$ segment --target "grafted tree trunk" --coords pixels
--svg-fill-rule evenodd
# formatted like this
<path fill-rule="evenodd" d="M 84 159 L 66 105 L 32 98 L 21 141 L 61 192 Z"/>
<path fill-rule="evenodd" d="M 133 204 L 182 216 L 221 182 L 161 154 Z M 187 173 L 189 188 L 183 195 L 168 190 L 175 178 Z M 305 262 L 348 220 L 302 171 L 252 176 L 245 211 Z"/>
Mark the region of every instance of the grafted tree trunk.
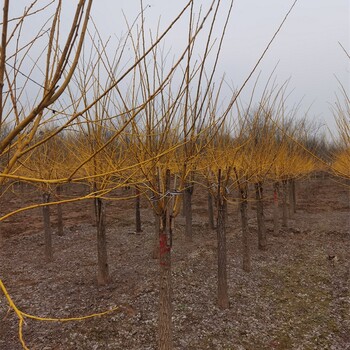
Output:
<path fill-rule="evenodd" d="M 255 182 L 256 200 L 257 224 L 258 234 L 258 248 L 261 250 L 266 250 L 267 248 L 266 230 L 264 213 L 263 194 L 263 189 L 262 182 L 257 182 L 256 184 Z"/>
<path fill-rule="evenodd" d="M 160 242 L 159 242 L 161 223 L 161 213 L 158 212 L 159 210 L 158 202 L 156 201 L 155 200 L 153 208 L 154 222 L 154 237 L 152 251 L 152 258 L 155 259 L 159 259 L 160 252 L 159 250 L 159 246 Z M 156 200 L 157 197 L 161 190 L 160 187 L 160 176 L 159 172 L 154 174 L 154 176 L 153 183 L 156 184 L 156 189 L 151 191 L 151 197 L 152 197 Z"/>
<path fill-rule="evenodd" d="M 62 204 L 58 204 L 57 207 L 57 232 L 58 236 L 63 236 L 64 234 L 63 217 L 62 208 Z M 57 199 L 60 200 L 62 189 L 60 185 L 59 184 L 56 188 L 56 191 Z"/>
<path fill-rule="evenodd" d="M 97 275 L 97 281 L 98 285 L 104 285 L 108 284 L 110 279 L 109 276 L 109 271 L 107 250 L 106 229 L 106 221 L 105 202 L 100 198 L 95 198 L 96 225 L 97 229 L 97 264 L 98 268 Z"/>
<path fill-rule="evenodd" d="M 288 210 L 287 195 L 287 191 L 288 185 L 287 180 L 282 180 L 282 226 L 284 227 L 288 227 Z"/>
<path fill-rule="evenodd" d="M 192 182 L 188 182 L 186 185 L 184 192 L 184 198 L 185 198 L 184 202 L 185 208 L 184 206 L 185 212 L 185 236 L 187 240 L 187 241 L 191 242 L 193 240 L 192 219 L 192 204 L 193 184 Z"/>
<path fill-rule="evenodd" d="M 279 182 L 275 182 L 273 185 L 274 197 L 273 217 L 274 227 L 274 235 L 278 235 L 280 230 L 280 226 L 279 217 L 280 217 L 279 212 Z"/>
<path fill-rule="evenodd" d="M 172 333 L 172 290 L 171 267 L 172 224 L 172 201 L 165 197 L 166 201 L 163 207 L 163 212 L 161 218 L 161 222 L 159 236 L 159 245 L 160 279 L 159 302 L 159 322 L 158 326 L 159 330 L 159 350 L 173 350 Z M 170 189 L 170 171 L 167 169 L 166 176 L 166 190 Z"/>
<path fill-rule="evenodd" d="M 141 218 L 141 214 L 140 197 L 140 191 L 138 187 L 136 185 L 135 188 L 135 232 L 137 233 L 141 233 L 142 231 Z"/>
<path fill-rule="evenodd" d="M 46 261 L 51 262 L 53 259 L 52 238 L 51 226 L 50 217 L 50 206 L 46 205 L 42 207 L 43 218 L 44 224 L 44 247 L 45 257 Z M 43 202 L 45 203 L 49 203 L 50 201 L 50 193 L 44 191 L 43 196 Z"/>
<path fill-rule="evenodd" d="M 243 185 L 240 189 L 240 210 L 241 214 L 242 234 L 242 238 L 243 260 L 243 269 L 246 273 L 251 271 L 251 257 L 249 241 L 249 235 L 248 218 L 247 211 L 248 207 L 247 194 L 248 189 L 247 185 Z"/>
<path fill-rule="evenodd" d="M 226 204 L 226 200 L 222 194 L 221 177 L 221 169 L 219 169 L 218 174 L 218 193 L 217 197 L 218 209 L 217 232 L 217 246 L 218 268 L 218 306 L 222 309 L 227 309 L 229 306 L 228 290 L 227 275 L 227 260 L 226 237 L 226 229 L 225 220 L 226 216 L 225 211 L 227 207 Z"/>

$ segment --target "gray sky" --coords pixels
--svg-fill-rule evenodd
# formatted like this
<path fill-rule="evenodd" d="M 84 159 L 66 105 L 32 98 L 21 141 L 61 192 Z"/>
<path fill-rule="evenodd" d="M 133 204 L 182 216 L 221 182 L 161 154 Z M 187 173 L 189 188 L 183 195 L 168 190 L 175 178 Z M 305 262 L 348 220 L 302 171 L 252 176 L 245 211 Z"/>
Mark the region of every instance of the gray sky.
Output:
<path fill-rule="evenodd" d="M 261 74 L 260 83 L 261 89 L 277 63 L 276 77 L 279 85 L 290 78 L 288 91 L 292 93 L 288 100 L 289 108 L 301 101 L 300 114 L 304 113 L 311 106 L 308 115 L 328 124 L 333 129 L 334 124 L 330 106 L 335 100 L 335 93 L 339 94 L 339 85 L 335 76 L 343 83 L 350 93 L 350 68 L 349 61 L 339 45 L 339 41 L 349 52 L 350 12 L 348 0 L 299 0 L 291 15 L 258 70 Z M 238 87 L 247 76 L 291 5 L 293 0 L 235 0 L 234 7 L 221 56 L 218 77 L 225 72 L 227 81 Z M 138 0 L 119 1 L 105 0 L 97 0 L 94 5 L 93 14 L 100 31 L 107 35 L 112 34 L 119 36 L 126 30 L 125 21 L 121 13 L 122 8 L 130 21 L 140 12 L 140 4 Z M 154 30 L 160 17 L 161 27 L 165 27 L 187 1 L 151 0 L 143 5 L 150 5 L 145 12 L 146 25 Z M 175 53 L 186 36 L 186 24 L 178 25 L 167 43 Z M 251 86 L 242 95 L 243 100 L 249 98 Z M 211 1 L 207 0 L 198 1 L 206 8 Z"/>
<path fill-rule="evenodd" d="M 308 116 L 328 125 L 333 129 L 335 125 L 330 107 L 336 100 L 336 94 L 340 95 L 340 86 L 336 78 L 337 77 L 350 94 L 350 61 L 337 42 L 341 43 L 350 52 L 350 7 L 349 0 L 298 0 L 297 4 L 251 81 L 241 96 L 243 103 L 249 99 L 253 84 L 259 72 L 261 74 L 256 95 L 257 99 L 273 69 L 278 64 L 275 74 L 279 86 L 290 78 L 287 92 L 291 92 L 286 105 L 291 108 L 302 100 L 299 112 L 301 116 L 309 109 Z M 294 0 L 235 0 L 232 14 L 222 50 L 216 77 L 218 82 L 223 74 L 230 87 L 239 88 L 251 70 L 292 4 Z M 100 32 L 106 38 L 114 35 L 120 39 L 127 31 L 122 9 L 131 23 L 140 12 L 140 0 L 94 0 L 92 15 Z M 146 27 L 151 29 L 154 35 L 159 21 L 161 29 L 166 27 L 181 10 L 188 0 L 144 0 Z M 171 56 L 178 57 L 180 50 L 184 49 L 187 39 L 188 15 L 174 27 L 164 44 L 166 50 L 171 49 Z M 76 6 L 76 1 L 66 0 L 64 4 L 64 16 L 62 20 L 62 32 L 65 28 L 64 24 Z M 17 11 L 22 11 L 23 6 L 28 4 L 28 0 L 17 0 L 11 7 L 12 15 L 18 15 Z M 217 24 L 217 28 L 222 27 L 229 0 L 222 0 L 221 20 Z M 196 12 L 203 5 L 203 11 L 207 9 L 212 0 L 195 0 Z M 26 30 L 23 34 L 30 41 L 33 30 Z M 43 24 L 37 19 L 30 22 L 32 27 Z M 225 95 L 229 98 L 230 91 L 228 87 Z"/>

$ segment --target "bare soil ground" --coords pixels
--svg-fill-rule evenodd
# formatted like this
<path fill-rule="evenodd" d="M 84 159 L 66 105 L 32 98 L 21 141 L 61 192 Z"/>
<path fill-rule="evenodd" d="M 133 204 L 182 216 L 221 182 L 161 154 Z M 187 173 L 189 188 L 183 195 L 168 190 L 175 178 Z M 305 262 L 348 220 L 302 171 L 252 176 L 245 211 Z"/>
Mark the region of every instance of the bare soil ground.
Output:
<path fill-rule="evenodd" d="M 205 195 L 197 189 L 194 194 L 194 241 L 188 244 L 183 237 L 184 218 L 176 218 L 173 252 L 173 318 L 174 348 L 187 350 L 216 349 L 258 350 L 263 349 L 350 349 L 350 218 L 349 187 L 337 183 L 334 178 L 302 180 L 297 183 L 297 213 L 289 222 L 289 228 L 281 230 L 278 236 L 273 236 L 271 194 L 267 190 L 266 211 L 268 234 L 268 251 L 262 252 L 257 249 L 256 222 L 253 202 L 249 211 L 253 270 L 249 275 L 241 270 L 241 233 L 237 205 L 233 203 L 229 204 L 228 243 L 228 269 L 230 309 L 223 311 L 216 307 L 217 282 L 216 233 L 208 228 Z M 118 310 L 102 317 L 70 322 L 48 322 L 26 319 L 23 334 L 29 350 L 58 350 L 157 349 L 158 261 L 151 258 L 154 235 L 153 214 L 142 201 L 143 234 L 134 234 L 134 211 L 132 201 L 115 201 L 108 204 L 108 243 L 111 283 L 103 288 L 96 285 L 96 242 L 90 201 L 64 205 L 65 235 L 60 237 L 53 233 L 54 262 L 47 264 L 44 259 L 43 244 L 43 227 L 40 209 L 23 212 L 1 223 L 2 243 L 0 254 L 0 276 L 19 309 L 27 313 L 43 317 L 67 318 L 87 315 L 119 306 Z M 22 350 L 18 337 L 18 319 L 0 290 L 0 350 Z M 29 188 L 16 188 L 1 205 L 1 213 L 40 200 L 40 195 Z M 65 194 L 76 195 L 68 187 Z M 53 220 L 55 226 L 54 208 L 52 208 Z M 329 255 L 337 258 L 329 261 Z"/>

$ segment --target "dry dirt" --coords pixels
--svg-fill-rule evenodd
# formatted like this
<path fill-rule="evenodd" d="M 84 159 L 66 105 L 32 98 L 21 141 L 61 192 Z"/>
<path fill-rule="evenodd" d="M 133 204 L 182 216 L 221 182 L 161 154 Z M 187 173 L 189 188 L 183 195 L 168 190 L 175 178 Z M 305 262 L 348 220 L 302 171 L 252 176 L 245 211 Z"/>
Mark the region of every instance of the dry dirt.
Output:
<path fill-rule="evenodd" d="M 268 233 L 268 251 L 262 252 L 257 250 L 256 225 L 254 204 L 249 207 L 253 271 L 248 274 L 241 270 L 241 236 L 238 212 L 235 204 L 229 204 L 228 243 L 228 268 L 230 309 L 223 311 L 216 307 L 216 233 L 208 228 L 205 197 L 197 188 L 194 194 L 194 241 L 188 244 L 183 237 L 184 220 L 181 216 L 176 219 L 173 253 L 173 319 L 174 349 L 194 350 L 209 349 L 333 349 L 350 350 L 350 247 L 349 188 L 330 178 L 301 181 L 297 182 L 297 213 L 289 222 L 289 228 L 282 230 L 277 237 L 272 234 L 271 192 L 267 191 L 266 214 Z M 64 205 L 65 235 L 60 237 L 53 233 L 54 262 L 47 264 L 44 259 L 42 219 L 40 209 L 23 212 L 1 223 L 2 242 L 0 261 L 0 276 L 19 309 L 32 315 L 62 318 L 82 316 L 119 306 L 118 310 L 102 317 L 79 321 L 56 323 L 26 319 L 23 334 L 29 350 L 56 350 L 157 349 L 158 262 L 151 257 L 154 232 L 153 216 L 146 203 L 142 202 L 143 233 L 134 235 L 134 213 L 132 201 L 115 201 L 108 204 L 108 243 L 111 284 L 102 288 L 96 285 L 96 242 L 90 201 Z M 0 350 L 22 350 L 18 337 L 18 319 L 0 290 Z M 1 204 L 1 213 L 41 200 L 33 189 L 17 187 Z M 71 188 L 65 188 L 65 195 L 76 195 Z M 54 229 L 56 210 L 52 209 Z M 329 261 L 329 255 L 337 257 Z"/>

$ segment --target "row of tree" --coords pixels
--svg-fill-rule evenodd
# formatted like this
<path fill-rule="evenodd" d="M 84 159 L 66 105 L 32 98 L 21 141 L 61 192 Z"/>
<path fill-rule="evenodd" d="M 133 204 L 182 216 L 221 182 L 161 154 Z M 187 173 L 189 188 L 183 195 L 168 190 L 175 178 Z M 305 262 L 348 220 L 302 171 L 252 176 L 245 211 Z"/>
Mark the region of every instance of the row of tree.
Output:
<path fill-rule="evenodd" d="M 254 186 L 257 213 L 259 249 L 267 249 L 264 215 L 264 190 L 267 184 L 273 184 L 276 211 L 275 230 L 279 231 L 278 202 L 282 202 L 282 224 L 287 225 L 287 201 L 293 206 L 294 181 L 315 171 L 328 170 L 342 177 L 349 178 L 349 100 L 345 94 L 345 105 L 337 102 L 335 110 L 341 138 L 332 151 L 314 136 L 314 129 L 306 119 L 297 119 L 297 110 L 286 109 L 286 85 L 279 87 L 267 82 L 258 104 L 241 106 L 239 95 L 256 69 L 266 50 L 241 87 L 233 91 L 225 104 L 223 97 L 224 79 L 217 84 L 216 72 L 233 2 L 224 11 L 221 1 L 213 0 L 208 8 L 199 10 L 195 1 L 191 0 L 162 32 L 147 34 L 142 1 L 138 18 L 133 24 L 125 23 L 129 33 L 114 48 L 108 40 L 104 40 L 96 28 L 89 29 L 88 23 L 91 16 L 92 0 L 79 0 L 66 35 L 62 35 L 62 15 L 64 8 L 62 1 L 34 2 L 10 19 L 10 0 L 4 0 L 2 23 L 0 66 L 0 182 L 2 195 L 13 181 L 29 182 L 37 185 L 42 192 L 44 225 L 45 255 L 49 262 L 53 259 L 51 236 L 50 207 L 70 201 L 93 200 L 97 231 L 97 279 L 99 284 L 109 283 L 105 218 L 105 204 L 119 187 L 131 186 L 135 189 L 136 207 L 140 196 L 146 197 L 154 212 L 156 247 L 153 255 L 159 258 L 160 290 L 159 345 L 160 349 L 171 349 L 171 262 L 173 223 L 183 204 L 185 219 L 185 237 L 192 241 L 192 198 L 195 185 L 208 192 L 208 211 L 210 226 L 217 229 L 218 247 L 218 303 L 221 308 L 229 307 L 226 265 L 226 238 L 227 202 L 235 197 L 240 206 L 243 246 L 242 267 L 248 273 L 251 269 L 247 211 L 249 184 Z M 188 25 L 188 35 L 183 44 L 183 49 L 170 59 L 161 46 L 171 31 L 184 19 Z M 90 191 L 83 197 L 64 197 L 60 191 L 64 183 L 85 183 Z M 40 18 L 51 18 L 38 29 L 38 34 L 25 41 L 23 33 L 33 18 Z M 127 46 L 132 47 L 132 56 L 128 56 Z M 3 216 L 1 220 L 17 213 L 13 212 Z M 139 219 L 135 229 L 140 229 Z"/>

